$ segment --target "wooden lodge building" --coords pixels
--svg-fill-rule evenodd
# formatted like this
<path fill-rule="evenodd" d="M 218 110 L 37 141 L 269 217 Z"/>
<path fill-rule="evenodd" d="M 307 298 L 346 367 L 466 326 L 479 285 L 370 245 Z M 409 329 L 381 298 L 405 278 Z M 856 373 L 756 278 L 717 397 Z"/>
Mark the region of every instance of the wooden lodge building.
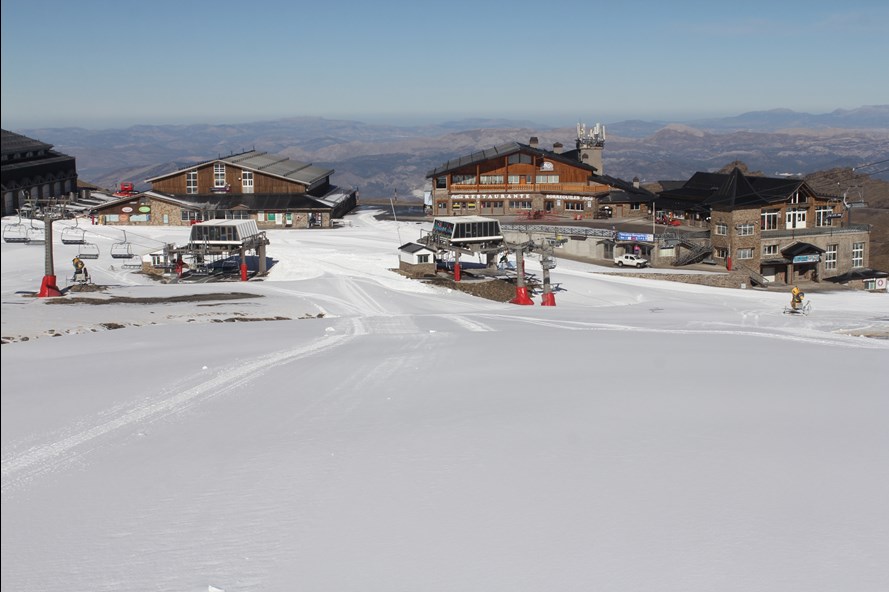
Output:
<path fill-rule="evenodd" d="M 681 219 L 709 217 L 709 238 L 697 250 L 691 244 L 685 244 L 687 254 L 711 255 L 715 261 L 730 270 L 737 268 L 750 271 L 770 281 L 780 281 L 791 284 L 801 279 L 820 281 L 867 268 L 869 256 L 869 225 L 848 223 L 848 211 L 840 197 L 819 195 L 804 181 L 798 179 L 746 176 L 737 167 L 730 173 L 696 173 L 680 187 L 659 192 L 656 203 L 659 211 L 667 211 Z M 673 248 L 683 249 L 682 243 Z"/>
<path fill-rule="evenodd" d="M 535 136 L 526 144 L 512 142 L 453 159 L 427 173 L 426 178 L 431 180 L 430 204 L 434 216 L 480 215 L 485 216 L 526 216 L 531 219 L 551 216 L 579 220 L 584 219 L 648 215 L 648 209 L 655 196 L 635 183 L 603 176 L 602 153 L 604 146 L 604 129 L 597 124 L 589 133 L 579 124 L 575 150 L 563 152 L 563 144 L 555 143 L 552 150 L 541 149 Z"/>
<path fill-rule="evenodd" d="M 335 171 L 253 150 L 210 160 L 149 179 L 151 190 L 107 202 L 93 211 L 98 223 L 129 225 L 187 225 L 214 219 L 254 219 L 260 229 L 289 228 L 332 227 L 334 220 L 342 217 L 357 205 L 357 190 L 339 188 L 331 184 L 330 178 Z"/>

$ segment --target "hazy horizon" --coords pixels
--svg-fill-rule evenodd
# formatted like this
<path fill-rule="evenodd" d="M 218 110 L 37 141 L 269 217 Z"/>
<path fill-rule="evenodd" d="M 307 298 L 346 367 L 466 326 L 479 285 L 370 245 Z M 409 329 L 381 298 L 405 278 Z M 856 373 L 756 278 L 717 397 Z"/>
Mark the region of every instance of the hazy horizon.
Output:
<path fill-rule="evenodd" d="M 528 122 L 539 127 L 564 128 L 572 127 L 577 123 L 591 124 L 596 123 L 612 124 L 628 121 L 641 121 L 663 123 L 687 123 L 701 120 L 736 117 L 751 113 L 762 113 L 787 110 L 795 113 L 811 115 L 825 115 L 840 110 L 851 110 L 884 105 L 860 105 L 856 106 L 840 106 L 824 111 L 803 111 L 780 106 L 740 112 L 720 112 L 648 113 L 616 113 L 610 116 L 592 118 L 580 116 L 545 114 L 522 114 L 434 113 L 418 115 L 360 114 L 356 113 L 335 115 L 295 114 L 265 117 L 250 116 L 175 118 L 151 120 L 135 120 L 131 119 L 69 122 L 65 119 L 42 118 L 38 121 L 7 121 L 4 114 L 2 128 L 10 131 L 34 129 L 46 129 L 81 128 L 94 131 L 109 129 L 124 129 L 141 126 L 243 125 L 261 122 L 291 119 L 318 119 L 330 121 L 349 121 L 374 125 L 386 125 L 398 127 L 443 125 L 452 122 L 479 120 L 496 120 L 520 123 Z"/>

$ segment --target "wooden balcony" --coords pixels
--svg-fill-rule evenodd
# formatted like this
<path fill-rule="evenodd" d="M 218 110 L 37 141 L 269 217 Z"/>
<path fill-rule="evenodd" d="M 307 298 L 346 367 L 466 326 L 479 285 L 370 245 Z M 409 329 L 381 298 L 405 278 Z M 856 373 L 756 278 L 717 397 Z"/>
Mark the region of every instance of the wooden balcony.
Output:
<path fill-rule="evenodd" d="M 448 190 L 440 189 L 435 190 L 436 196 L 443 193 L 458 194 L 483 194 L 506 193 L 536 193 L 540 192 L 569 194 L 588 195 L 592 196 L 598 194 L 607 193 L 610 189 L 609 185 L 601 184 L 566 183 L 544 184 L 529 184 L 452 184 Z"/>

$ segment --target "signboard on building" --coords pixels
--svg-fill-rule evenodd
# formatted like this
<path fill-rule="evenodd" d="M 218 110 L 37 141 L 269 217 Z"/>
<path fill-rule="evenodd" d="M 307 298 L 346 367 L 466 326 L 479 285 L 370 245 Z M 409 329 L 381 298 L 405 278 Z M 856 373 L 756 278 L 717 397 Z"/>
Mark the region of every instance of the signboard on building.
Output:
<path fill-rule="evenodd" d="M 816 263 L 820 261 L 820 254 L 810 254 L 808 255 L 798 255 L 793 257 L 793 263 Z"/>
<path fill-rule="evenodd" d="M 654 242 L 654 234 L 638 233 L 617 232 L 616 236 L 616 240 L 621 241 L 649 242 Z"/>

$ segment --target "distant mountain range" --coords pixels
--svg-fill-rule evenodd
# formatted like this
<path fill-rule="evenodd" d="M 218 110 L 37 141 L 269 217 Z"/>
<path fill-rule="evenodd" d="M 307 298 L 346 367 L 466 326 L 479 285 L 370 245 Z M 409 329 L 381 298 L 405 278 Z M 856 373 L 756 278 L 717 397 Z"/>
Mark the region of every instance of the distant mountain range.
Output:
<path fill-rule="evenodd" d="M 89 130 L 80 128 L 15 129 L 11 130 L 53 145 L 57 151 L 76 157 L 80 179 L 111 189 L 121 181 L 133 181 L 141 190 L 149 187 L 143 180 L 223 155 L 254 149 L 277 154 L 336 170 L 332 181 L 339 186 L 359 186 L 363 198 L 422 196 L 426 172 L 455 157 L 510 141 L 527 143 L 532 136 L 538 137 L 541 147 L 549 149 L 557 141 L 572 150 L 576 134 L 575 122 L 564 128 L 536 125 L 532 122 L 503 119 L 466 119 L 433 125 L 397 126 L 310 117 L 299 117 L 269 121 L 220 125 L 140 125 L 122 129 Z M 686 179 L 698 170 L 713 171 L 736 159 L 766 174 L 804 174 L 825 169 L 856 166 L 889 158 L 889 104 L 817 115 L 780 109 L 747 113 L 733 117 L 675 122 L 638 120 L 606 123 L 607 135 L 604 154 L 604 173 L 629 180 L 638 176 L 643 182 Z M 889 178 L 885 170 L 876 177 Z"/>

